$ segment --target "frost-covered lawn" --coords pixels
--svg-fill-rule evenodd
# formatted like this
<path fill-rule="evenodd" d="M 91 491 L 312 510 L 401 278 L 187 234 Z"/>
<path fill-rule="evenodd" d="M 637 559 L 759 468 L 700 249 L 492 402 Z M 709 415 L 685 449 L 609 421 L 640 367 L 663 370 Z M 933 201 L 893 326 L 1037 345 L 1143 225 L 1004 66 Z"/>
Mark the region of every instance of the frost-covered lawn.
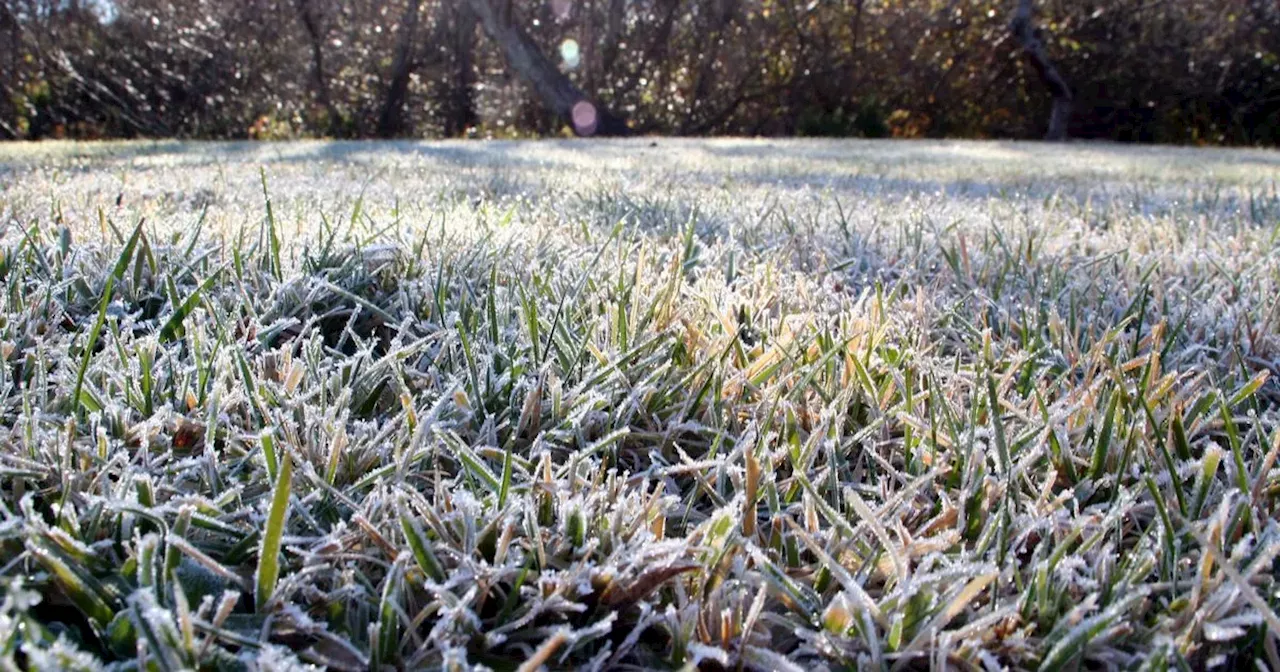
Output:
<path fill-rule="evenodd" d="M 142 669 L 433 668 L 918 669 L 1270 666 L 1278 669 L 1280 515 L 1280 370 L 1280 153 L 983 143 L 690 142 L 661 139 L 606 143 L 0 145 L 0 583 L 0 665 L 94 669 L 102 661 Z"/>

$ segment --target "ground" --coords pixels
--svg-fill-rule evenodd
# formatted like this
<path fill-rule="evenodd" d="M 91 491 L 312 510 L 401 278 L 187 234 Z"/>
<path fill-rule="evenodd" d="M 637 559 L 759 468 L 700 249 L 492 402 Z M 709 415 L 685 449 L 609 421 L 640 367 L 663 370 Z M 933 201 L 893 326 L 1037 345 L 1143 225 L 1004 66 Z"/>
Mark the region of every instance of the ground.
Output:
<path fill-rule="evenodd" d="M 177 143 L 0 145 L 0 584 L 0 664 L 38 668 L 236 668 L 665 669 L 1035 669 L 1276 667 L 1279 548 L 1280 356 L 1280 156 L 1277 152 L 1006 143 L 642 140 L 620 142 L 191 144 Z"/>

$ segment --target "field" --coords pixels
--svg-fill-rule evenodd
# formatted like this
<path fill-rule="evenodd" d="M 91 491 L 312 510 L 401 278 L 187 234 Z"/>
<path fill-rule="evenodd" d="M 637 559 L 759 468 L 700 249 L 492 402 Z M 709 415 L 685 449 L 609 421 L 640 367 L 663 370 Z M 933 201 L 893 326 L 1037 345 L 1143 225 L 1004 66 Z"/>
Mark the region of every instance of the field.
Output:
<path fill-rule="evenodd" d="M 1280 156 L 1274 152 L 1007 143 L 688 141 L 617 142 L 0 145 L 0 665 L 16 669 L 303 669 L 755 669 L 1278 669 L 1280 512 Z"/>

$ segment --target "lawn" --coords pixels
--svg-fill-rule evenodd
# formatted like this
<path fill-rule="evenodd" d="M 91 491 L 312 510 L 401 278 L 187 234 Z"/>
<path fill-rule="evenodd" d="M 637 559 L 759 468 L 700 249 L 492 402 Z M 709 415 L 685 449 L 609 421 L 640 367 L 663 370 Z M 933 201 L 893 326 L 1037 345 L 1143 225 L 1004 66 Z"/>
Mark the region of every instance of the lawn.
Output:
<path fill-rule="evenodd" d="M 616 142 L 185 144 L 0 144 L 0 666 L 52 669 L 373 669 L 922 669 L 1279 668 L 1280 548 L 1280 153 L 1260 151 L 991 143 L 642 140 Z"/>

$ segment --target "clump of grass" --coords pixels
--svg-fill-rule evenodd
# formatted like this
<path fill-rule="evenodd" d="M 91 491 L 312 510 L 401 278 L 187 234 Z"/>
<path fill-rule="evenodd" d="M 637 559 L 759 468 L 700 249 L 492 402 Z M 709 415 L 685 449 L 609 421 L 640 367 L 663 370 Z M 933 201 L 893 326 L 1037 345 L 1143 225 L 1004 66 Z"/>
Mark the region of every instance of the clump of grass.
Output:
<path fill-rule="evenodd" d="M 340 669 L 743 668 L 747 669 L 1209 667 L 1276 666 L 1279 423 L 1277 367 L 1274 186 L 1215 182 L 1187 167 L 1175 175 L 1105 170 L 1140 159 L 1064 149 L 1043 181 L 1022 182 L 1004 154 L 972 151 L 982 183 L 962 182 L 944 160 L 958 148 L 842 145 L 885 169 L 881 180 L 806 143 L 767 150 L 735 170 L 696 157 L 727 148 L 708 142 L 655 166 L 630 157 L 641 145 L 513 146 L 503 151 L 542 153 L 547 166 L 441 168 L 413 160 L 344 200 L 315 195 L 361 167 L 358 155 L 330 164 L 195 166 L 187 176 L 138 171 L 129 181 L 222 180 L 214 214 L 164 195 L 132 212 L 95 197 L 117 164 L 100 157 L 70 178 L 27 168 L 4 195 L 0 311 L 0 495 L 0 661 L 11 667 L 282 668 L 304 662 Z M 571 176 L 591 159 L 605 167 L 579 181 Z M 60 184 L 57 203 L 45 203 L 44 179 Z"/>

